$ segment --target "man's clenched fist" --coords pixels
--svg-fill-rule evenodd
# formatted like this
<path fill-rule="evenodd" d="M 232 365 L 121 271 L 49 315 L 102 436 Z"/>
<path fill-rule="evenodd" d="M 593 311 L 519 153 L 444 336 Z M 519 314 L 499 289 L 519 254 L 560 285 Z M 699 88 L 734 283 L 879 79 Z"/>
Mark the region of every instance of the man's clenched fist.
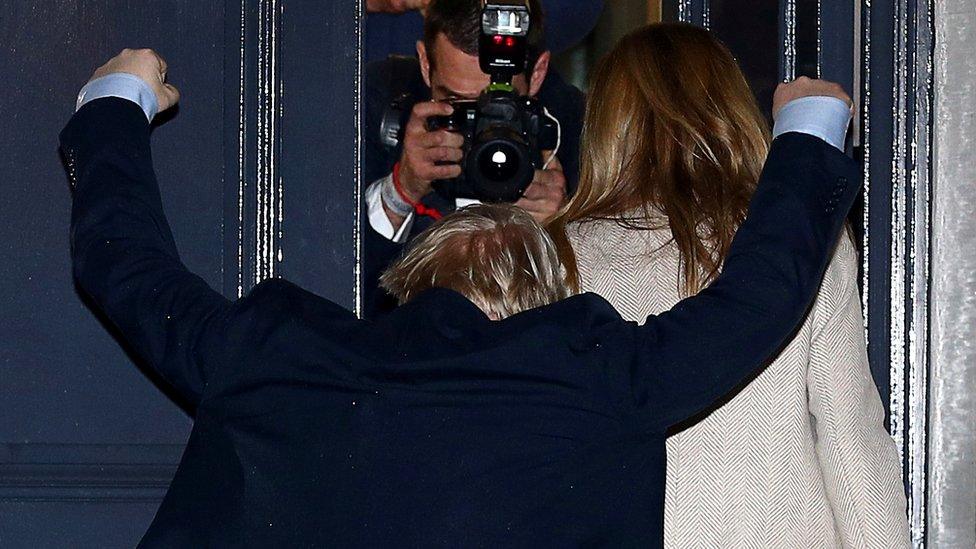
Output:
<path fill-rule="evenodd" d="M 157 53 L 150 49 L 125 49 L 96 70 L 89 81 L 114 73 L 126 73 L 134 75 L 140 78 L 148 84 L 154 92 L 158 102 L 158 112 L 162 112 L 175 105 L 179 100 L 179 91 L 173 86 L 166 82 L 167 64 Z"/>
<path fill-rule="evenodd" d="M 781 108 L 791 101 L 800 98 L 812 96 L 822 96 L 833 97 L 843 100 L 850 106 L 852 102 L 850 97 L 839 84 L 825 80 L 813 79 L 802 76 L 791 82 L 779 84 L 774 93 L 772 114 L 775 119 Z"/>

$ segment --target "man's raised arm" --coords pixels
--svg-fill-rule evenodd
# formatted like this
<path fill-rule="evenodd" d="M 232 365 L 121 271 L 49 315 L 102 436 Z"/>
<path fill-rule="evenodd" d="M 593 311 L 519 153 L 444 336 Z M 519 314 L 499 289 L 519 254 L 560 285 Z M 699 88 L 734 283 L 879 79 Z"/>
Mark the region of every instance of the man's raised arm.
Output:
<path fill-rule="evenodd" d="M 846 216 L 860 189 L 860 168 L 841 151 L 850 117 L 849 100 L 838 85 L 802 78 L 777 90 L 775 138 L 746 218 L 736 234 L 720 275 L 709 287 L 661 315 L 649 317 L 645 325 L 636 329 L 642 350 L 631 374 L 636 403 L 652 422 L 673 425 L 709 408 L 775 357 L 803 319 L 815 295 Z"/>
<path fill-rule="evenodd" d="M 166 63 L 151 50 L 126 50 L 98 69 L 79 96 L 79 109 L 61 134 L 61 146 L 74 189 L 71 225 L 71 251 L 75 278 L 81 289 L 91 297 L 143 359 L 194 405 L 198 402 L 211 366 L 203 359 L 208 340 L 229 308 L 229 302 L 198 277 L 187 271 L 180 260 L 163 210 L 151 159 L 149 122 L 156 113 L 171 107 L 179 100 L 177 89 L 165 83 Z"/>

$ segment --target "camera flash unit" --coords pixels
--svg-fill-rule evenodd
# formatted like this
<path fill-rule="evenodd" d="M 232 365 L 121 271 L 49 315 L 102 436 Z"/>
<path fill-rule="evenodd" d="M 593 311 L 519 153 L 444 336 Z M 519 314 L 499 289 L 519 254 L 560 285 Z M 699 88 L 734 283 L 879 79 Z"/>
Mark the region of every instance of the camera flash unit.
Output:
<path fill-rule="evenodd" d="M 482 16 L 482 29 L 479 45 L 479 58 L 482 71 L 491 76 L 493 83 L 509 84 L 513 76 L 524 71 L 526 62 L 526 42 L 532 19 L 526 0 L 486 0 L 483 5 Z"/>

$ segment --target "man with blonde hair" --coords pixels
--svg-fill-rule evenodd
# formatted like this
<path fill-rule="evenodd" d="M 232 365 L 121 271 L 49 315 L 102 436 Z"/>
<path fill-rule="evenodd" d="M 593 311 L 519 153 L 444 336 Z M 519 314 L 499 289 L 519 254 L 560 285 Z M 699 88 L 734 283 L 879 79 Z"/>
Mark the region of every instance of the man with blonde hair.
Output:
<path fill-rule="evenodd" d="M 479 307 L 491 320 L 499 320 L 525 310 L 549 304 L 569 296 L 569 292 L 554 244 L 529 213 L 513 205 L 471 205 L 444 219 L 437 228 L 423 235 L 406 256 L 385 272 L 380 279 L 381 286 L 403 304 L 425 291 L 435 287 L 450 288 L 462 294 Z"/>
<path fill-rule="evenodd" d="M 482 206 L 453 215 L 420 236 L 383 282 L 404 304 L 372 323 L 282 280 L 267 280 L 237 302 L 227 300 L 182 266 L 167 224 L 150 158 L 149 119 L 178 101 L 178 91 L 165 81 L 165 63 L 150 50 L 125 51 L 95 72 L 60 140 L 73 183 L 72 256 L 76 280 L 147 364 L 195 406 L 193 431 L 177 473 L 141 547 L 491 547 L 662 546 L 666 428 L 707 408 L 756 371 L 778 349 L 805 314 L 858 188 L 858 165 L 819 138 L 791 131 L 775 139 L 748 217 L 739 230 L 721 275 L 710 287 L 642 325 L 627 322 L 603 299 L 591 293 L 567 298 L 552 243 L 530 216 L 506 206 Z M 787 98 L 814 94 L 823 88 L 808 82 L 788 87 Z"/>

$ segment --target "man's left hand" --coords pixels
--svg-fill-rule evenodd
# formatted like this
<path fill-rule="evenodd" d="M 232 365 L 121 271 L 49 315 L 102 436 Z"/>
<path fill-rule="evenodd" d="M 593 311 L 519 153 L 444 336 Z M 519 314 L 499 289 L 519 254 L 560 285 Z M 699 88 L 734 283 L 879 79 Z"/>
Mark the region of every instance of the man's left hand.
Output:
<path fill-rule="evenodd" d="M 851 98 L 840 84 L 826 80 L 809 78 L 804 75 L 790 82 L 779 84 L 774 93 L 772 111 L 774 120 L 778 118 L 779 111 L 787 104 L 796 99 L 813 96 L 825 96 L 840 99 L 849 105 L 853 114 L 854 106 Z"/>
<path fill-rule="evenodd" d="M 180 96 L 179 91 L 173 86 L 166 82 L 168 66 L 165 60 L 152 49 L 130 49 L 126 48 L 95 71 L 88 82 L 115 73 L 127 73 L 138 77 L 148 84 L 155 94 L 158 104 L 158 112 L 163 112 L 178 103 Z"/>
<path fill-rule="evenodd" d="M 554 157 L 546 170 L 536 170 L 534 178 L 522 198 L 514 204 L 529 213 L 542 225 L 555 215 L 567 201 L 566 186 L 566 179 L 559 159 Z M 544 151 L 542 156 L 547 157 L 552 151 Z"/>

